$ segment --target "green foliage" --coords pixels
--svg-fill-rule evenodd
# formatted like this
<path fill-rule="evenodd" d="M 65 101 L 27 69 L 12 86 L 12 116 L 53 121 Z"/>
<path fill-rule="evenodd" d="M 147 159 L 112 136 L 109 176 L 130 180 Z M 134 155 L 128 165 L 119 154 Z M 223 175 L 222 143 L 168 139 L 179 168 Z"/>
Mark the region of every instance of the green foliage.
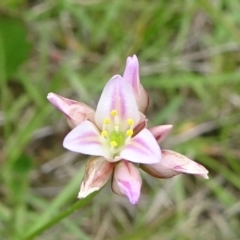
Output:
<path fill-rule="evenodd" d="M 239 68 L 240 58 L 239 1 L 235 0 L 230 1 L 224 0 L 210 1 L 206 0 L 192 1 L 141 0 L 137 2 L 119 0 L 75 1 L 71 0 L 51 1 L 3 0 L 0 4 L 0 163 L 0 240 L 35 239 L 80 239 L 157 240 L 240 239 L 239 227 L 240 155 L 240 72 Z M 113 194 L 108 186 L 95 196 L 80 200 L 75 199 L 84 173 L 85 157 L 67 151 L 62 148 L 62 140 L 69 130 L 63 116 L 46 101 L 47 92 L 55 92 L 66 97 L 86 102 L 95 107 L 101 90 L 108 79 L 115 74 L 122 74 L 126 57 L 136 53 L 140 62 L 141 81 L 148 92 L 151 101 L 147 115 L 149 119 L 149 125 L 164 124 L 174 124 L 173 133 L 163 142 L 162 147 L 172 149 L 186 155 L 207 167 L 210 172 L 210 180 L 204 180 L 190 176 L 181 176 L 165 180 L 155 179 L 142 172 L 143 183 L 141 200 L 137 206 L 130 205 L 125 199 Z"/>
<path fill-rule="evenodd" d="M 0 17 L 0 35 L 3 46 L 2 49 L 1 54 L 4 59 L 4 65 L 6 76 L 9 77 L 13 75 L 16 71 L 20 64 L 22 64 L 29 57 L 29 53 L 31 45 L 27 39 L 28 38 L 27 33 L 26 27 L 22 21 L 21 19 L 15 18 L 5 15 L 1 14 Z"/>

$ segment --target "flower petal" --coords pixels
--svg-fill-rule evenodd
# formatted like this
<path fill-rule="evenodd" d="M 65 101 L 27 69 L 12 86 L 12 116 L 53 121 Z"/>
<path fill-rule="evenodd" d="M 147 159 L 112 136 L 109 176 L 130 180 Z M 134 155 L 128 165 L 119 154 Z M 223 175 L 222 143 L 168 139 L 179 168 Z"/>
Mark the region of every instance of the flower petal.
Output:
<path fill-rule="evenodd" d="M 78 194 L 78 198 L 84 198 L 90 194 L 91 193 L 98 190 L 104 186 L 112 174 L 114 166 L 114 164 L 107 161 L 102 157 L 92 157 L 87 163 L 85 170 L 85 175 L 83 180 L 81 186 L 80 190 Z"/>
<path fill-rule="evenodd" d="M 153 135 L 157 141 L 159 143 L 163 141 L 167 136 L 170 132 L 172 128 L 172 125 L 159 125 L 161 126 L 157 126 L 150 128 L 149 129 L 149 130 Z"/>
<path fill-rule="evenodd" d="M 53 93 L 49 93 L 47 97 L 48 100 L 58 109 L 62 112 L 64 113 L 67 118 L 69 124 L 72 128 L 78 125 L 85 120 L 93 113 L 94 113 L 94 110 L 86 104 L 75 101 L 61 96 Z"/>
<path fill-rule="evenodd" d="M 141 177 L 138 169 L 135 165 L 127 161 L 123 160 L 121 160 L 115 167 L 112 185 L 113 192 L 119 195 L 125 195 L 129 200 L 131 204 L 135 204 L 137 203 L 140 196 L 141 187 L 142 183 Z"/>
<path fill-rule="evenodd" d="M 151 164 L 160 162 L 161 158 L 161 153 L 160 148 L 155 139 L 151 133 L 148 129 L 143 129 L 135 136 L 134 136 L 121 152 L 120 157 L 129 161 L 138 163 Z"/>
<path fill-rule="evenodd" d="M 151 175 L 158 178 L 170 178 L 176 175 L 181 174 L 192 174 L 197 175 L 203 178 L 208 179 L 208 171 L 201 165 L 191 160 L 185 156 L 173 151 L 169 150 L 162 150 L 162 161 L 156 164 L 144 165 L 146 164 L 141 164 L 140 167 L 145 171 Z"/>
<path fill-rule="evenodd" d="M 140 111 L 143 113 L 145 113 L 147 111 L 149 104 L 149 99 L 148 95 L 146 91 L 140 83 L 139 85 L 139 89 L 138 94 L 135 94 L 135 96 L 139 110 Z"/>
<path fill-rule="evenodd" d="M 142 129 L 146 128 L 147 124 L 147 120 L 144 114 L 140 112 L 140 119 L 139 123 L 134 129 L 134 134 L 133 136 L 137 135 Z"/>
<path fill-rule="evenodd" d="M 124 72 L 123 77 L 132 87 L 134 91 L 135 97 L 140 111 L 144 113 L 147 109 L 149 103 L 149 99 L 147 94 L 146 92 L 140 83 L 139 72 L 139 64 L 138 59 L 136 55 L 131 56 L 133 57 L 128 57 L 126 63 L 126 67 Z"/>
<path fill-rule="evenodd" d="M 111 116 L 110 114 L 112 110 L 116 110 L 121 122 L 126 120 L 130 118 L 134 121 L 134 126 L 136 126 L 140 120 L 140 116 L 135 98 L 131 86 L 125 81 L 123 81 L 122 76 L 117 75 L 111 78 L 104 88 L 97 107 L 95 115 L 95 120 L 99 128 L 102 128 L 103 120 L 106 118 L 110 118 Z"/>
<path fill-rule="evenodd" d="M 125 70 L 123 76 L 123 77 L 133 88 L 135 92 L 138 92 L 139 88 L 140 81 L 139 74 L 139 64 L 138 59 L 136 55 L 131 56 L 133 57 L 128 57 L 126 61 L 126 65 Z"/>
<path fill-rule="evenodd" d="M 99 156 L 108 157 L 100 141 L 100 136 L 99 131 L 93 123 L 89 121 L 84 121 L 79 125 L 72 130 L 65 138 L 63 144 L 63 146 L 69 150 L 85 154 Z"/>

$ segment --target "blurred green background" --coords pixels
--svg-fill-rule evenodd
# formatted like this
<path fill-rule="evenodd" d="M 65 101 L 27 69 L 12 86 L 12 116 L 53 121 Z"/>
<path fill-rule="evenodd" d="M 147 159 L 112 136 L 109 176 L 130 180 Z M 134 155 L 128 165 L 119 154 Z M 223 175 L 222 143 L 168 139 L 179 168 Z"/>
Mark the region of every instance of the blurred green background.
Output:
<path fill-rule="evenodd" d="M 77 201 L 77 196 L 87 157 L 67 151 L 62 146 L 63 137 L 70 131 L 63 116 L 46 99 L 47 92 L 54 92 L 69 98 L 83 101 L 95 107 L 104 84 L 114 75 L 123 73 L 127 56 L 137 54 L 140 64 L 141 81 L 149 93 L 151 103 L 147 114 L 150 126 L 157 124 L 174 124 L 173 130 L 162 146 L 184 154 L 204 165 L 210 172 L 208 181 L 192 176 L 180 176 L 165 180 L 158 180 L 142 172 L 143 184 L 141 197 L 137 206 L 130 205 L 126 199 L 113 194 L 109 184 L 95 197 L 84 202 L 82 208 L 78 211 L 34 238 L 41 240 L 112 240 L 203 240 L 233 240 L 240 239 L 240 148 L 240 2 L 236 0 L 184 0 L 180 1 L 154 0 L 125 1 L 121 0 L 51 0 L 47 1 L 35 0 L 1 0 L 0 8 L 0 151 L 0 240 L 31 239 L 30 234 L 48 222 Z"/>

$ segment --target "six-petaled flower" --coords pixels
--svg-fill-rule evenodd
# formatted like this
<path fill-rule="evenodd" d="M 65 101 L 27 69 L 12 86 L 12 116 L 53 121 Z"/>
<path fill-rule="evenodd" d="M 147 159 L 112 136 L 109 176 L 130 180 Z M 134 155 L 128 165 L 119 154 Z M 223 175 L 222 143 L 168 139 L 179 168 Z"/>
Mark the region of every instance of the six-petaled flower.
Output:
<path fill-rule="evenodd" d="M 123 76 L 117 75 L 110 79 L 104 88 L 95 111 L 86 104 L 65 98 L 53 93 L 48 93 L 48 100 L 57 108 L 64 113 L 69 124 L 73 129 L 64 139 L 63 146 L 72 151 L 94 156 L 87 162 L 85 173 L 78 196 L 79 198 L 83 198 L 104 186 L 112 175 L 112 190 L 117 194 L 128 197 L 129 201 L 133 204 L 137 203 L 140 196 L 142 182 L 139 171 L 139 167 L 151 175 L 158 178 L 170 178 L 181 173 L 194 174 L 207 179 L 208 171 L 201 165 L 178 153 L 168 150 L 161 150 L 158 144 L 169 134 L 172 127 L 171 125 L 163 125 L 147 129 L 147 120 L 144 114 L 147 109 L 149 100 L 146 92 L 140 83 L 139 74 L 139 66 L 137 56 L 128 57 L 125 70 Z"/>

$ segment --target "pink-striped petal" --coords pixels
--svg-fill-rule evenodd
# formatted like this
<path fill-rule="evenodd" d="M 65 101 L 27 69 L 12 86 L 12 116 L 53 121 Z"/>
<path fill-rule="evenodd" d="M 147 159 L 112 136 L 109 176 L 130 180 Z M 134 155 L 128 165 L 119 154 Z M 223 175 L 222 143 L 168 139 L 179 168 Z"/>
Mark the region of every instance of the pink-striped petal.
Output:
<path fill-rule="evenodd" d="M 149 100 L 148 95 L 140 83 L 139 72 L 139 64 L 138 59 L 136 55 L 131 56 L 133 57 L 128 57 L 126 63 L 126 67 L 123 76 L 124 79 L 132 86 L 139 110 L 140 111 L 144 113 L 146 111 L 149 104 Z"/>
<path fill-rule="evenodd" d="M 140 195 L 141 188 L 142 182 L 140 174 L 138 168 L 133 164 L 127 161 L 123 160 L 121 160 L 116 166 L 114 172 L 114 174 L 112 184 L 112 188 L 114 193 L 125 196 L 128 198 L 131 204 L 135 204 L 138 202 Z"/>
<path fill-rule="evenodd" d="M 130 118 L 134 121 L 134 126 L 138 125 L 140 118 L 140 116 L 135 98 L 131 86 L 125 81 L 123 81 L 122 76 L 117 75 L 111 78 L 104 88 L 97 107 L 95 115 L 95 120 L 99 128 L 101 128 L 105 118 L 111 118 L 110 114 L 112 110 L 116 110 L 118 114 L 121 123 L 126 120 Z"/>
<path fill-rule="evenodd" d="M 95 112 L 92 108 L 87 105 L 83 103 L 79 102 L 66 98 L 63 97 L 54 93 L 49 93 L 47 97 L 48 100 L 59 110 L 64 113 L 67 118 L 69 124 L 72 128 L 78 125 L 85 120 L 88 119 L 89 116 Z"/>
<path fill-rule="evenodd" d="M 139 74 L 139 64 L 138 59 L 136 55 L 131 56 L 133 57 L 128 57 L 126 61 L 126 65 L 125 70 L 123 76 L 124 79 L 133 87 L 134 91 L 134 92 L 138 92 L 139 88 L 140 81 Z"/>
<path fill-rule="evenodd" d="M 105 151 L 102 146 L 101 142 L 100 141 L 100 136 L 99 131 L 93 123 L 89 121 L 84 121 L 79 125 L 72 130 L 65 138 L 63 144 L 64 147 L 72 151 L 90 155 L 108 157 Z"/>
<path fill-rule="evenodd" d="M 114 164 L 107 161 L 102 157 L 93 157 L 88 161 L 86 165 L 84 178 L 81 184 L 81 186 L 80 190 L 78 194 L 78 198 L 84 198 L 93 192 L 98 190 L 104 186 L 112 174 L 114 166 Z"/>
<path fill-rule="evenodd" d="M 172 128 L 172 125 L 159 125 L 161 126 L 157 126 L 150 128 L 149 129 L 149 130 L 153 135 L 158 143 L 161 143 L 167 136 L 170 132 Z"/>
<path fill-rule="evenodd" d="M 207 169 L 198 163 L 191 160 L 185 156 L 173 151 L 169 150 L 162 150 L 162 158 L 161 162 L 154 164 L 146 165 L 148 164 L 141 164 L 140 167 L 145 171 L 151 175 L 158 178 L 170 178 L 179 174 L 192 174 L 197 175 L 203 178 L 208 179 L 208 173 Z"/>
<path fill-rule="evenodd" d="M 121 152 L 120 157 L 127 160 L 131 162 L 149 164 L 157 163 L 160 162 L 161 158 L 161 153 L 160 148 L 152 134 L 151 134 L 149 130 L 145 129 L 143 129 L 135 136 L 134 136 Z"/>

